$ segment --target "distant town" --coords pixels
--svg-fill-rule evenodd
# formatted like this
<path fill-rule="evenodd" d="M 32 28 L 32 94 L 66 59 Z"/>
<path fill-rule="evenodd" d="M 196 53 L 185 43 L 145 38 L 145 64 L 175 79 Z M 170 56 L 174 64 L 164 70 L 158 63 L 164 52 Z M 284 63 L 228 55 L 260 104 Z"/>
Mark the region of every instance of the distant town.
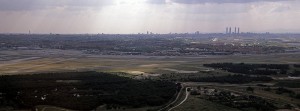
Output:
<path fill-rule="evenodd" d="M 300 63 L 299 57 L 300 47 L 300 34 L 284 33 L 279 34 L 269 33 L 242 33 L 239 27 L 226 27 L 224 33 L 210 33 L 204 34 L 199 32 L 191 33 L 181 33 L 155 34 L 151 32 L 136 34 L 35 34 L 30 32 L 26 34 L 0 34 L 0 110 L 33 110 L 37 111 L 58 110 L 64 110 L 127 111 L 203 111 L 218 111 L 222 110 L 229 111 L 278 111 L 282 110 L 293 111 L 299 109 Z"/>
<path fill-rule="evenodd" d="M 230 26 L 226 28 L 226 33 L 212 33 L 202 34 L 198 31 L 194 33 L 181 33 L 159 34 L 155 34 L 148 31 L 144 34 L 31 34 L 29 30 L 29 34 L 0 34 L 0 50 L 35 50 L 48 49 L 79 50 L 87 54 L 110 55 L 134 55 L 157 56 L 190 56 L 213 55 L 222 55 L 245 54 L 257 54 L 280 53 L 287 53 L 300 52 L 300 34 L 291 34 L 287 33 L 283 34 L 261 33 L 240 33 L 240 28 L 236 26 L 233 30 Z"/>

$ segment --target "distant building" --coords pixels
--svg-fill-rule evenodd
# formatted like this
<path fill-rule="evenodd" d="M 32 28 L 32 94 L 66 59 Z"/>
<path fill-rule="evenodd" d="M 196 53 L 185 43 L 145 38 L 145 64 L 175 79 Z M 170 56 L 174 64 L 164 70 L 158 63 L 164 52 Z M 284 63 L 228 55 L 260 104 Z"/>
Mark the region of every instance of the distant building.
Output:
<path fill-rule="evenodd" d="M 237 28 L 235 26 L 235 33 L 234 31 L 235 35 L 237 32 Z"/>
<path fill-rule="evenodd" d="M 240 27 L 234 27 L 234 31 L 230 29 L 232 28 L 230 27 L 226 27 L 226 34 L 240 34 Z"/>
<path fill-rule="evenodd" d="M 228 34 L 228 27 L 226 27 L 226 34 Z"/>

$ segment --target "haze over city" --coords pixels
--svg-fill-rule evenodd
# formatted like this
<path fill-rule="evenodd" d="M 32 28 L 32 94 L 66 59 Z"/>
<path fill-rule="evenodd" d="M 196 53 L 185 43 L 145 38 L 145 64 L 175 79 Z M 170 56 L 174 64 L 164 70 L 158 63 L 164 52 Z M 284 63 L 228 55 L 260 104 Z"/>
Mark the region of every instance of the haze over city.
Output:
<path fill-rule="evenodd" d="M 300 0 L 0 0 L 0 111 L 300 111 Z"/>
<path fill-rule="evenodd" d="M 156 33 L 163 33 L 176 32 L 180 33 L 201 31 L 199 33 L 225 33 L 225 27 L 240 27 L 242 32 L 252 32 L 291 33 L 296 33 L 300 32 L 300 26 L 295 24 L 300 24 L 300 0 L 0 0 L 0 33 L 28 33 L 29 29 L 33 33 L 60 33 L 64 34 L 91 33 L 105 33 L 116 34 L 145 33 L 149 31 Z"/>

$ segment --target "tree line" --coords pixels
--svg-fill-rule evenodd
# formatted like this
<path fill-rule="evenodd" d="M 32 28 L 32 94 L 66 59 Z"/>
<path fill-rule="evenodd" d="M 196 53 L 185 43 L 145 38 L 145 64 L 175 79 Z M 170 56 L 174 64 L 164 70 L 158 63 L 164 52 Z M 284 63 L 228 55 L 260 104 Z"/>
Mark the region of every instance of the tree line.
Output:
<path fill-rule="evenodd" d="M 91 71 L 89 72 L 75 72 L 53 73 L 26 75 L 0 76 L 0 107 L 12 107 L 16 109 L 30 109 L 37 105 L 50 105 L 62 107 L 77 110 L 91 110 L 101 105 L 114 106 L 109 108 L 119 108 L 123 107 L 135 108 L 147 106 L 159 106 L 168 102 L 175 94 L 178 87 L 175 83 L 171 82 L 154 80 L 136 80 L 111 74 Z"/>
<path fill-rule="evenodd" d="M 284 74 L 288 74 L 289 66 L 288 64 L 254 64 L 236 63 L 214 63 L 210 64 L 205 64 L 202 66 L 216 68 L 230 72 L 237 73 L 245 74 L 256 75 L 271 75 Z"/>

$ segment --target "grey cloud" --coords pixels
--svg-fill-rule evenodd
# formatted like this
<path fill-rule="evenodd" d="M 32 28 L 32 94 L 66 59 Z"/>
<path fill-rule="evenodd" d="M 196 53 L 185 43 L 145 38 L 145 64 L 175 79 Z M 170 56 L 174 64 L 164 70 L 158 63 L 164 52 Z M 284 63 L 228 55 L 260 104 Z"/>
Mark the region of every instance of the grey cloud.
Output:
<path fill-rule="evenodd" d="M 286 1 L 294 1 L 292 0 L 170 0 L 176 3 L 189 4 L 196 4 L 211 3 L 216 3 L 220 4 L 225 3 L 244 3 L 259 2 L 271 2 Z"/>
<path fill-rule="evenodd" d="M 96 7 L 101 6 L 112 5 L 114 2 L 114 0 L 65 0 L 69 2 L 66 3 L 66 5 L 70 6 L 74 6 L 89 7 Z"/>
<path fill-rule="evenodd" d="M 49 9 L 59 7 L 75 7 L 79 8 L 96 7 L 101 7 L 107 5 L 113 4 L 113 0 L 0 0 L 0 11 L 2 10 L 9 11 L 19 11 L 34 10 Z"/>
<path fill-rule="evenodd" d="M 167 2 L 164 0 L 147 0 L 147 3 L 154 4 L 165 4 Z"/>
<path fill-rule="evenodd" d="M 44 0 L 0 0 L 0 10 L 26 10 L 37 9 L 41 9 L 47 7 L 44 5 L 46 5 Z M 47 6 L 51 6 L 53 4 L 49 4 L 48 2 Z"/>
<path fill-rule="evenodd" d="M 291 7 L 287 6 L 281 6 L 279 7 L 278 7 L 272 10 L 272 12 L 282 12 L 286 11 L 291 10 Z"/>

